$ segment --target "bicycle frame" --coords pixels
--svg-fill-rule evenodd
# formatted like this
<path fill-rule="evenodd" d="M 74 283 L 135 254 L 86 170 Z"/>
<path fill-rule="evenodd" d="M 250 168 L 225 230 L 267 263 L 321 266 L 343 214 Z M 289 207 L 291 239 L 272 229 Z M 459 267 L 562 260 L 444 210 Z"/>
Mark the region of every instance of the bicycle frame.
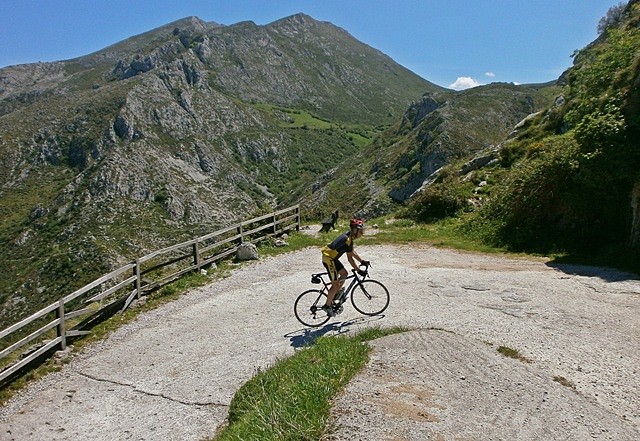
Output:
<path fill-rule="evenodd" d="M 349 294 L 351 293 L 354 286 L 359 285 L 368 275 L 368 268 L 365 274 L 361 279 L 359 278 L 356 270 L 351 269 L 352 275 L 340 280 L 346 281 L 352 279 L 347 288 L 343 288 L 346 294 L 343 299 L 341 299 L 340 303 L 344 303 Z M 333 282 L 330 280 L 325 282 L 325 277 L 329 278 L 328 277 L 328 272 L 312 274 L 312 283 L 321 283 L 325 286 L 319 291 L 326 296 Z M 319 279 L 319 282 L 315 282 L 313 281 Z"/>

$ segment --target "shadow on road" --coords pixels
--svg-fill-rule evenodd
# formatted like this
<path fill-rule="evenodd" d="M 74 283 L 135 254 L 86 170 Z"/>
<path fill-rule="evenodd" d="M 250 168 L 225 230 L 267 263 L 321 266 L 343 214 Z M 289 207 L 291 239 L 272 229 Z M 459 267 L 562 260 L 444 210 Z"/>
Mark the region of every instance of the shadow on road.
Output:
<path fill-rule="evenodd" d="M 329 323 L 320 328 L 305 328 L 285 334 L 284 337 L 289 338 L 291 342 L 291 347 L 298 348 L 310 345 L 318 338 L 328 334 L 337 335 L 344 334 L 350 331 L 354 325 L 360 326 L 384 319 L 385 315 L 380 315 L 378 316 L 374 316 L 360 317 L 342 322 L 334 323 Z"/>
<path fill-rule="evenodd" d="M 638 275 L 632 273 L 610 268 L 576 264 L 559 263 L 555 262 L 550 262 L 546 265 L 570 275 L 574 275 L 590 277 L 597 277 L 607 282 L 618 282 L 634 280 L 640 280 Z"/>

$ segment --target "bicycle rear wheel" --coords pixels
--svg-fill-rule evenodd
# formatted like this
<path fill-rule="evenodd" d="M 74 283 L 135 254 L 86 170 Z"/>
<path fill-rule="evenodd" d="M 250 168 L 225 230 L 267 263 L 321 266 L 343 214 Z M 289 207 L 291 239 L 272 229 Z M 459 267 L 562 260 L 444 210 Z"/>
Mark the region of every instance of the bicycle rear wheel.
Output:
<path fill-rule="evenodd" d="M 329 321 L 330 317 L 322 308 L 325 303 L 326 296 L 319 290 L 308 290 L 299 295 L 294 304 L 294 312 L 296 317 L 303 325 L 311 327 L 318 327 Z"/>
<path fill-rule="evenodd" d="M 380 314 L 389 306 L 390 296 L 388 290 L 383 284 L 375 280 L 368 279 L 363 281 L 352 289 L 351 302 L 354 308 L 362 314 L 371 316 Z"/>

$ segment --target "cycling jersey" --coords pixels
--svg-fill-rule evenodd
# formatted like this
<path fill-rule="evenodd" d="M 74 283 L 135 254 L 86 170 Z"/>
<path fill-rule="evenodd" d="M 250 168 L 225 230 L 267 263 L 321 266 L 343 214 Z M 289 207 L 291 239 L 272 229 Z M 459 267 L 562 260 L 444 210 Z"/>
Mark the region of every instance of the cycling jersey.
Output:
<path fill-rule="evenodd" d="M 328 272 L 330 280 L 334 281 L 338 279 L 340 271 L 344 269 L 343 264 L 338 260 L 344 253 L 353 251 L 353 237 L 349 231 L 337 237 L 333 242 L 332 242 L 322 248 L 322 262 Z"/>
<path fill-rule="evenodd" d="M 333 260 L 337 260 L 346 252 L 353 252 L 353 238 L 350 233 L 351 232 L 346 232 L 338 237 L 332 242 L 322 248 L 322 252 L 323 256 Z"/>

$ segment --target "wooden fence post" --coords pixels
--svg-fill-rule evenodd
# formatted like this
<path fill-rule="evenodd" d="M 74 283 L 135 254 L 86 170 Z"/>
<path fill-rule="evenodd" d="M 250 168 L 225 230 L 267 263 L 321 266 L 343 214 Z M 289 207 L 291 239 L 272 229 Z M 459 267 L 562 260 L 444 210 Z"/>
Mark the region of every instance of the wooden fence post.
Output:
<path fill-rule="evenodd" d="M 196 267 L 196 271 L 200 272 L 201 266 L 201 262 L 199 250 L 199 240 L 196 239 L 196 240 L 193 245 L 194 263 Z"/>
<path fill-rule="evenodd" d="M 139 258 L 135 260 L 134 274 L 136 277 L 135 281 L 136 299 L 140 299 L 142 281 L 141 278 L 141 270 Z"/>
<path fill-rule="evenodd" d="M 243 242 L 243 229 L 242 224 L 241 222 L 237 228 L 238 235 L 240 236 L 239 239 L 239 244 L 241 245 Z"/>
<path fill-rule="evenodd" d="M 61 350 L 66 350 L 66 341 L 65 320 L 64 299 L 59 300 L 59 305 L 56 311 L 56 317 L 59 321 L 57 327 L 57 335 L 60 339 Z"/>
<path fill-rule="evenodd" d="M 296 231 L 299 231 L 300 229 L 301 218 L 300 211 L 300 205 L 296 206 Z"/>

